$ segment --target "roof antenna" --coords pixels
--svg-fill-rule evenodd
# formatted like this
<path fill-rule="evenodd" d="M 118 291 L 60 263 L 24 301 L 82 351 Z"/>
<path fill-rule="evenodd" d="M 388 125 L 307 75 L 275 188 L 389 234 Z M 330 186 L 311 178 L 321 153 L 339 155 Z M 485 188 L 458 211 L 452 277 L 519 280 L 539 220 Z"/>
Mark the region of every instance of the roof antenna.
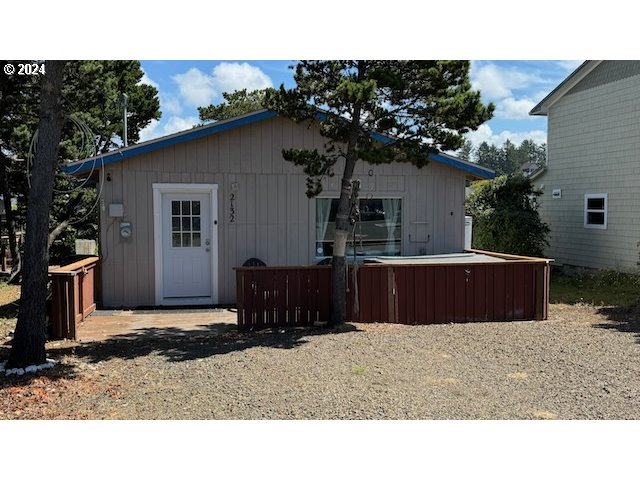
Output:
<path fill-rule="evenodd" d="M 128 97 L 126 93 L 122 93 L 120 97 L 120 105 L 123 110 L 123 137 L 124 147 L 128 147 L 127 130 L 127 113 Z"/>

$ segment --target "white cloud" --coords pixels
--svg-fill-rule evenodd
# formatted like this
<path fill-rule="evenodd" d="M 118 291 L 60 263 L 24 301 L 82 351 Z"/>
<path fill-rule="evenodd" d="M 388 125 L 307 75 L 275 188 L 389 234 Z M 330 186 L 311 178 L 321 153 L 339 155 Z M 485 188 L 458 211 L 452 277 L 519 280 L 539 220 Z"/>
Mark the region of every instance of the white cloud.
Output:
<path fill-rule="evenodd" d="M 183 109 L 179 99 L 172 95 L 168 94 L 164 94 L 160 96 L 161 110 L 162 112 L 171 115 L 177 115 L 181 114 Z"/>
<path fill-rule="evenodd" d="M 156 130 L 158 130 L 159 120 L 152 119 L 148 126 L 142 129 L 139 134 L 140 138 L 139 142 L 143 142 L 160 136 L 160 133 Z"/>
<path fill-rule="evenodd" d="M 508 97 L 498 102 L 495 114 L 496 118 L 515 119 L 513 120 L 526 119 L 531 119 L 532 117 L 528 115 L 530 111 L 537 103 L 527 98 L 520 99 L 516 99 L 512 97 Z"/>
<path fill-rule="evenodd" d="M 161 112 L 173 115 L 179 115 L 182 111 L 182 106 L 179 100 L 176 96 L 168 94 L 160 93 L 160 107 Z M 143 72 L 143 76 L 139 82 L 139 84 L 146 84 L 155 87 L 160 92 L 160 88 L 159 84 L 149 77 L 145 70 L 141 68 Z M 157 126 L 157 122 L 151 124 L 146 128 L 148 133 L 153 130 L 152 124 L 153 125 Z"/>
<path fill-rule="evenodd" d="M 200 123 L 198 117 L 192 116 L 185 117 L 173 116 L 168 119 L 168 121 L 161 126 L 159 120 L 151 120 L 150 124 L 140 131 L 140 142 L 151 140 L 163 136 L 182 131 L 187 130 Z"/>
<path fill-rule="evenodd" d="M 172 78 L 178 85 L 180 94 L 191 106 L 202 106 L 209 105 L 215 97 L 217 93 L 214 87 L 213 78 L 194 67 L 183 74 L 177 74 Z"/>
<path fill-rule="evenodd" d="M 538 83 L 544 83 L 541 78 L 534 74 L 528 73 L 512 68 L 502 68 L 495 64 L 489 64 L 478 66 L 476 62 L 472 63 L 471 76 L 473 88 L 481 91 L 483 97 L 489 100 L 496 100 L 513 96 L 513 89 L 523 89 Z"/>
<path fill-rule="evenodd" d="M 476 147 L 485 141 L 490 144 L 494 144 L 498 146 L 502 145 L 507 139 L 511 140 L 514 144 L 520 144 L 523 140 L 530 139 L 539 144 L 547 142 L 547 135 L 545 131 L 541 130 L 536 130 L 513 132 L 508 130 L 504 130 L 495 134 L 488 124 L 483 124 L 475 131 L 467 133 L 465 137 L 472 142 L 473 146 Z"/>
<path fill-rule="evenodd" d="M 191 128 L 199 123 L 199 118 L 194 116 L 184 117 L 172 116 L 163 127 L 163 134 L 166 135 L 190 129 Z"/>
<path fill-rule="evenodd" d="M 274 86 L 271 79 L 259 68 L 246 63 L 234 63 L 222 62 L 213 68 L 213 81 L 216 88 L 219 93 L 230 92 L 243 89 L 252 90 L 267 88 Z"/>
<path fill-rule="evenodd" d="M 143 68 L 140 69 L 143 71 L 143 76 L 139 82 L 140 84 L 144 84 L 152 86 L 159 90 L 159 84 L 151 79 Z"/>
<path fill-rule="evenodd" d="M 273 87 L 272 79 L 259 68 L 245 62 L 241 63 L 222 62 L 214 67 L 210 76 L 196 68 L 192 68 L 183 74 L 177 74 L 173 78 L 178 85 L 180 95 L 189 105 L 197 107 L 209 105 L 223 93 L 243 89 L 252 90 Z"/>

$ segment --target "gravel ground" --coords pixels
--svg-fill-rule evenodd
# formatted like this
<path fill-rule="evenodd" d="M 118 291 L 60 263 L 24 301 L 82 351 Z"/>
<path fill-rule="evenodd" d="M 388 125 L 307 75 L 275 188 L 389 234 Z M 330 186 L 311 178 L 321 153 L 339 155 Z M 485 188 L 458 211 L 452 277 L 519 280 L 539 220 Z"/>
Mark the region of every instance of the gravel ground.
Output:
<path fill-rule="evenodd" d="M 20 380 L 0 380 L 0 418 L 239 419 L 640 419 L 640 331 L 637 311 L 600 311 L 588 306 L 551 305 L 550 321 L 409 326 L 381 324 L 348 324 L 338 331 L 312 330 L 242 334 L 220 327 L 186 336 L 166 336 L 156 330 L 140 336 L 129 335 L 118 340 L 87 344 L 60 342 L 49 344 L 49 354 L 63 363 L 47 374 Z"/>

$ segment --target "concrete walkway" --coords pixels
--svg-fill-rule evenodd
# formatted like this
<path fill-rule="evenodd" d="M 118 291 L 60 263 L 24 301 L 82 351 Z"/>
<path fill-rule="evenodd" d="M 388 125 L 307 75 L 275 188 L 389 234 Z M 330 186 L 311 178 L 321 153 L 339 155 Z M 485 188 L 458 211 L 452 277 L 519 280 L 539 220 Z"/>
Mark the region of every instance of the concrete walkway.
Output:
<path fill-rule="evenodd" d="M 90 315 L 77 329 L 77 340 L 83 342 L 102 341 L 113 337 L 153 331 L 160 333 L 175 334 L 179 335 L 191 332 L 199 332 L 237 327 L 237 313 L 230 309 L 194 309 L 188 310 L 181 309 L 177 310 L 117 311 L 97 311 Z"/>

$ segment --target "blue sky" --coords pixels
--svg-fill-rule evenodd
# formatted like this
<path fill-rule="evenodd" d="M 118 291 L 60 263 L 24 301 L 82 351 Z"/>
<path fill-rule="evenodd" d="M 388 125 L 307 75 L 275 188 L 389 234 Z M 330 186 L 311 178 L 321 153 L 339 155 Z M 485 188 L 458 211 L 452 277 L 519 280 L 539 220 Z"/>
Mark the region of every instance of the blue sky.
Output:
<path fill-rule="evenodd" d="M 287 67 L 293 62 L 264 60 L 256 61 L 196 61 L 181 60 L 177 61 L 141 61 L 146 76 L 142 80 L 157 87 L 160 93 L 162 116 L 159 122 L 154 122 L 142 132 L 141 139 L 145 140 L 187 129 L 199 122 L 197 107 L 220 102 L 222 92 L 245 88 L 249 90 L 271 86 L 278 87 L 282 82 L 288 87 L 294 86 L 293 71 Z M 493 102 L 496 106 L 494 118 L 467 136 L 476 146 L 483 141 L 500 145 L 508 138 L 517 143 L 529 138 L 541 143 L 546 141 L 546 118 L 528 116 L 529 110 L 577 67 L 582 61 L 482 61 L 471 62 L 471 77 L 474 88 L 479 89 L 485 102 Z"/>

